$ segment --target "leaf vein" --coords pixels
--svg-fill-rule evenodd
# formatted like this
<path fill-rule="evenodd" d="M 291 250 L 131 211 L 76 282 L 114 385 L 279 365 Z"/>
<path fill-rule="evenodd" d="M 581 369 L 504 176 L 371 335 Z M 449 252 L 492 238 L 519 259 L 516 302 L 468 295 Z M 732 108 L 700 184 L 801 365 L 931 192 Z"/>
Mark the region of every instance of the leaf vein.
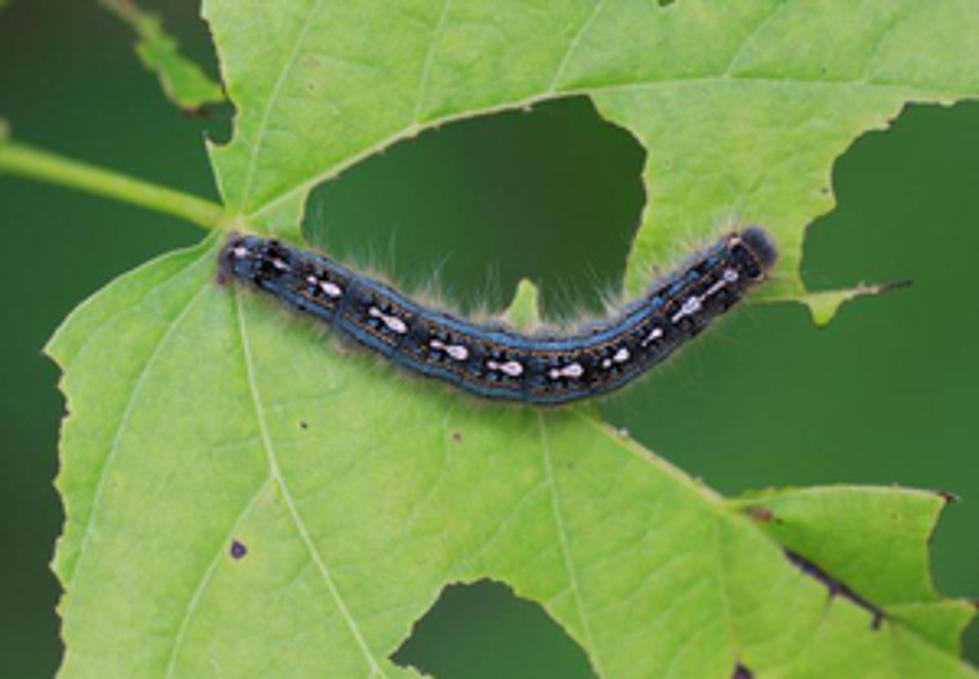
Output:
<path fill-rule="evenodd" d="M 214 571 L 221 558 L 225 553 L 226 547 L 231 541 L 243 522 L 250 513 L 258 499 L 269 485 L 273 478 L 269 475 L 258 488 L 239 514 L 238 518 L 232 523 L 232 527 L 219 545 L 214 556 L 205 570 L 188 603 L 170 651 L 164 678 L 169 679 L 172 675 L 185 638 L 186 631 L 195 612 L 200 599 L 209 584 Z"/>
<path fill-rule="evenodd" d="M 527 504 L 541 491 L 547 489 L 546 481 L 528 488 L 517 502 L 512 503 L 507 513 L 498 523 L 495 529 L 488 537 L 480 548 L 470 555 L 466 560 L 475 565 L 484 555 L 488 553 L 519 514 L 523 507 Z M 535 551 L 535 555 L 539 555 L 539 551 Z"/>
<path fill-rule="evenodd" d="M 725 619 L 725 626 L 728 635 L 729 653 L 731 657 L 732 665 L 737 659 L 737 653 L 739 646 L 734 626 L 734 620 L 732 612 L 725 567 L 721 544 L 720 523 L 725 518 L 720 515 L 716 515 L 713 522 L 713 541 L 715 561 L 720 588 L 720 593 L 723 607 L 722 614 Z"/>
<path fill-rule="evenodd" d="M 423 62 L 416 93 L 414 110 L 412 117 L 413 125 L 418 123 L 421 112 L 424 95 L 427 86 L 436 47 L 440 35 L 446 20 L 451 2 L 451 0 L 443 0 L 442 7 L 437 21 L 433 30 L 432 35 Z"/>
<path fill-rule="evenodd" d="M 915 14 L 913 9 L 905 13 L 898 13 L 887 25 L 883 27 L 867 54 L 864 64 L 861 70 L 861 74 L 857 81 L 863 83 L 868 81 L 869 73 L 882 45 L 890 33 Z"/>
<path fill-rule="evenodd" d="M 604 5 L 605 0 L 597 0 L 590 14 L 575 33 L 570 42 L 556 69 L 551 81 L 546 90 L 551 93 L 556 92 L 557 85 L 563 75 L 570 60 L 579 43 L 583 36 L 589 29 L 600 12 Z"/>
<path fill-rule="evenodd" d="M 248 203 L 253 183 L 258 157 L 264 144 L 264 139 L 267 132 L 272 111 L 276 104 L 283 86 L 298 57 L 302 45 L 310 27 L 313 18 L 320 10 L 323 0 L 316 0 L 315 6 L 308 12 L 291 51 L 276 80 L 265 106 L 256 135 L 255 141 L 252 145 L 239 205 L 243 209 Z"/>
<path fill-rule="evenodd" d="M 258 388 L 249 338 L 241 303 L 240 286 L 235 293 L 235 304 L 238 327 L 242 345 L 242 355 L 245 365 L 250 394 L 259 430 L 268 461 L 270 476 L 277 484 L 301 539 L 311 559 L 317 568 L 335 605 L 346 623 L 351 634 L 368 663 L 372 675 L 386 676 L 380 667 L 361 630 L 340 593 L 323 559 L 315 545 L 296 506 L 286 481 L 282 474 L 268 428 L 264 408 Z"/>
<path fill-rule="evenodd" d="M 578 581 L 577 574 L 570 552 L 569 542 L 564 524 L 558 489 L 555 481 L 548 437 L 546 431 L 543 414 L 538 413 L 538 421 L 540 432 L 543 463 L 546 483 L 549 487 L 552 501 L 552 510 L 564 565 L 581 624 L 587 647 L 597 673 L 601 677 L 609 676 L 602 669 L 599 652 L 592 633 L 589 618 L 582 601 L 580 585 Z"/>
<path fill-rule="evenodd" d="M 790 4 L 788 0 L 783 0 L 783 2 L 776 4 L 770 12 L 765 16 L 758 23 L 752 31 L 744 40 L 739 48 L 732 57 L 723 73 L 723 77 L 730 77 L 738 63 L 744 55 L 746 51 L 754 42 L 761 33 L 778 14 L 786 7 Z"/>
<path fill-rule="evenodd" d="M 187 302 L 168 325 L 160 337 L 138 376 L 126 404 L 110 443 L 109 451 L 103 460 L 92 498 L 92 502 L 79 546 L 72 574 L 65 586 L 65 593 L 70 592 L 77 576 L 79 564 L 87 549 L 96 508 L 103 492 L 108 469 L 111 465 L 117 453 L 122 432 L 127 428 L 135 408 L 138 394 L 141 393 L 146 377 L 174 333 L 174 331 L 187 315 L 189 311 L 208 288 L 205 284 Z M 193 261 L 153 288 L 146 296 L 172 282 L 177 276 L 200 263 L 211 251 L 207 250 L 205 255 Z"/>

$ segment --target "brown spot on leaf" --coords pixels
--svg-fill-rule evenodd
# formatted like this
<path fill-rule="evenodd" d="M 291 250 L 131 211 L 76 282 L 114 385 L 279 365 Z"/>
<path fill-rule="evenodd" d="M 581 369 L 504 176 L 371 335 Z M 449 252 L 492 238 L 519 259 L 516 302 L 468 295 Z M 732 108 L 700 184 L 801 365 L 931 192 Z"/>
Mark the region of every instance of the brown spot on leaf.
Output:
<path fill-rule="evenodd" d="M 779 522 L 773 511 L 767 507 L 756 505 L 753 505 L 746 507 L 745 511 L 749 517 L 758 521 L 769 523 L 770 522 Z"/>
<path fill-rule="evenodd" d="M 236 560 L 241 560 L 247 553 L 247 547 L 241 542 L 237 540 L 233 540 L 230 547 L 229 552 L 231 557 Z"/>

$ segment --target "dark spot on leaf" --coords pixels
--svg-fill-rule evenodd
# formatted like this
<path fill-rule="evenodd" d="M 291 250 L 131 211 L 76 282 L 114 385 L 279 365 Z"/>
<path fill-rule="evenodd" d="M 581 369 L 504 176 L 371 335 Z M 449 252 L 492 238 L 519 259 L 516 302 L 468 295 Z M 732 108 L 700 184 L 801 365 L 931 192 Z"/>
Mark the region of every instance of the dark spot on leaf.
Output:
<path fill-rule="evenodd" d="M 237 540 L 233 540 L 229 550 L 230 556 L 236 560 L 242 559 L 247 553 L 247 547 L 241 542 Z"/>
<path fill-rule="evenodd" d="M 308 429 L 308 424 L 305 420 L 300 420 L 299 423 L 300 428 L 306 430 L 304 429 Z"/>
<path fill-rule="evenodd" d="M 876 630 L 880 629 L 882 622 L 887 619 L 887 614 L 879 607 L 858 594 L 843 582 L 833 577 L 814 563 L 799 554 L 789 550 L 784 551 L 790 562 L 797 566 L 802 572 L 819 581 L 828 588 L 830 597 L 841 596 L 867 611 L 872 615 L 871 629 Z"/>
<path fill-rule="evenodd" d="M 676 0 L 657 0 L 659 6 L 662 7 L 667 7 L 675 3 Z"/>
<path fill-rule="evenodd" d="M 735 668 L 734 672 L 731 679 L 753 679 L 754 677 L 753 673 L 746 667 L 739 663 Z"/>
<path fill-rule="evenodd" d="M 483 580 L 469 585 L 456 584 L 445 587 L 435 604 L 415 624 L 410 637 L 391 655 L 392 661 L 442 679 L 469 679 L 475 675 L 473 667 L 477 665 L 480 677 L 559 677 L 563 679 L 596 679 L 583 649 L 536 603 L 520 598 L 504 583 Z"/>
<path fill-rule="evenodd" d="M 462 432 L 456 431 L 452 434 L 453 441 L 457 442 L 461 442 L 463 438 Z"/>

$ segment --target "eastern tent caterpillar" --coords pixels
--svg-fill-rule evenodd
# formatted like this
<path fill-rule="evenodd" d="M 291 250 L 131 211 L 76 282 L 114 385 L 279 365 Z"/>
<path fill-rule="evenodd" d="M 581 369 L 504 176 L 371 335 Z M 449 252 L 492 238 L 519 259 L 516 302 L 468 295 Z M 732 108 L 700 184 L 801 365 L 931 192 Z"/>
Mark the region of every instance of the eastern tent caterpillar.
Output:
<path fill-rule="evenodd" d="M 252 236 L 231 235 L 219 257 L 222 271 L 270 293 L 294 307 L 325 322 L 338 331 L 416 373 L 442 380 L 482 397 L 540 404 L 558 404 L 594 396 L 620 388 L 664 359 L 740 300 L 748 289 L 764 279 L 778 255 L 769 234 L 757 226 L 726 235 L 669 276 L 653 285 L 647 295 L 625 306 L 620 313 L 607 322 L 586 326 L 569 335 L 523 335 L 504 327 L 472 323 L 416 303 L 390 287 L 352 271 L 323 256 L 270 239 Z"/>

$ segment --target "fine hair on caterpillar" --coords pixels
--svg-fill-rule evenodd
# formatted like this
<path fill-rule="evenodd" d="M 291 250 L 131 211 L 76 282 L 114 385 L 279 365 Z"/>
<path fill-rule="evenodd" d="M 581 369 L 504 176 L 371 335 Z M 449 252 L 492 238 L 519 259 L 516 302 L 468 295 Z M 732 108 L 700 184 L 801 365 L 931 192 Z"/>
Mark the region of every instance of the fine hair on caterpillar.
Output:
<path fill-rule="evenodd" d="M 403 265 L 398 264 L 407 258 L 398 255 L 397 232 L 388 234 L 386 247 L 372 242 L 358 248 L 349 250 L 336 260 L 364 277 L 373 279 L 387 286 L 406 291 L 415 300 L 427 306 L 444 310 L 453 315 L 461 315 L 478 322 L 492 322 L 498 319 L 499 314 L 491 300 L 502 299 L 505 294 L 498 265 L 494 262 L 488 262 L 483 271 L 483 278 L 477 286 L 471 286 L 458 280 L 458 272 L 449 271 L 453 258 L 452 252 L 429 249 L 421 266 L 406 270 Z"/>
<path fill-rule="evenodd" d="M 753 287 L 764 280 L 777 258 L 776 247 L 767 232 L 756 226 L 724 234 L 715 244 L 690 257 L 686 263 L 649 288 L 646 294 L 620 307 L 617 315 L 602 322 L 593 322 L 568 333 L 542 332 L 524 335 L 499 324 L 479 324 L 424 305 L 374 279 L 348 269 L 326 257 L 272 239 L 232 234 L 220 253 L 220 266 L 223 274 L 248 283 L 304 313 L 323 322 L 340 335 L 348 337 L 413 372 L 445 382 L 481 397 L 553 406 L 617 390 L 662 361 L 733 306 Z"/>

